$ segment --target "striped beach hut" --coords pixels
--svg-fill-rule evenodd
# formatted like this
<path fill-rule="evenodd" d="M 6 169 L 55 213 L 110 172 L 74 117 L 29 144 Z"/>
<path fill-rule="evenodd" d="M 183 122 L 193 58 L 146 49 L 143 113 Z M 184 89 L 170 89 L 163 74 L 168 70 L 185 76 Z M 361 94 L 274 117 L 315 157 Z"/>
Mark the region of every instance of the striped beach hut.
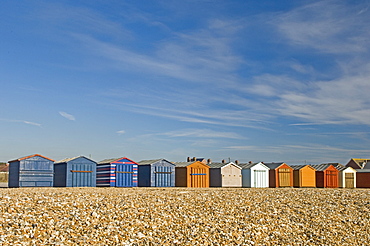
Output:
<path fill-rule="evenodd" d="M 96 183 L 98 187 L 138 187 L 138 163 L 135 162 L 125 157 L 120 158 L 116 158 L 106 159 L 98 162 L 97 167 L 97 174 Z"/>
<path fill-rule="evenodd" d="M 311 165 L 312 167 L 316 169 L 316 187 L 321 188 L 338 188 L 339 171 L 331 164 L 329 163 L 325 163 L 323 164 Z"/>
<path fill-rule="evenodd" d="M 281 163 L 262 163 L 265 165 L 270 168 L 269 173 L 269 186 L 270 188 L 281 187 L 293 187 L 293 168 L 283 162 L 279 162 Z"/>
<path fill-rule="evenodd" d="M 175 165 L 171 162 L 164 159 L 156 159 L 154 160 L 143 160 L 138 163 L 138 185 L 141 187 L 175 187 Z"/>
<path fill-rule="evenodd" d="M 209 172 L 210 183 L 210 187 L 242 187 L 242 177 L 241 170 L 242 168 L 236 164 L 232 162 L 227 163 L 223 162 L 219 163 L 212 163 L 206 164 L 210 167 Z"/>
<path fill-rule="evenodd" d="M 241 170 L 242 174 L 242 187 L 255 188 L 265 188 L 269 187 L 269 172 L 270 168 L 265 165 L 261 162 L 255 163 L 249 162 L 251 163 L 242 163 L 238 165 L 243 169 Z"/>
<path fill-rule="evenodd" d="M 82 156 L 77 156 L 79 157 L 67 158 L 54 163 L 54 187 L 96 187 L 96 167 L 97 163 L 89 158 Z"/>
<path fill-rule="evenodd" d="M 175 186 L 180 187 L 209 187 L 209 167 L 208 165 L 204 163 L 199 161 L 194 161 L 196 162 L 175 162 Z"/>
<path fill-rule="evenodd" d="M 11 187 L 53 187 L 54 160 L 38 154 L 32 155 L 9 161 L 9 171 L 8 186 Z"/>
<path fill-rule="evenodd" d="M 316 171 L 312 166 L 308 165 L 289 165 L 294 169 L 293 172 L 293 186 L 297 188 L 302 187 L 316 187 Z"/>

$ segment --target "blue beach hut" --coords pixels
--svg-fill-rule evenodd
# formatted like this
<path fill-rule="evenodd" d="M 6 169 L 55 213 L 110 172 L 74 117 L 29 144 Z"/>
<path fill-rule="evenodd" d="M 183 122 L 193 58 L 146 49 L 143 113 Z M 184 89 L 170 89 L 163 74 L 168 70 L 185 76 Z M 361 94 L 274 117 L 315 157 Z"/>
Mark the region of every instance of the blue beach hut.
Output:
<path fill-rule="evenodd" d="M 135 162 L 125 157 L 121 157 L 123 158 L 118 158 L 106 159 L 97 163 L 97 187 L 138 187 L 138 163 Z"/>
<path fill-rule="evenodd" d="M 143 160 L 138 163 L 138 183 L 140 187 L 175 187 L 175 164 L 172 163 L 164 159 L 156 159 L 154 160 Z"/>
<path fill-rule="evenodd" d="M 82 156 L 77 156 L 79 157 L 68 158 L 54 163 L 54 187 L 96 187 L 96 162 L 86 157 Z"/>
<path fill-rule="evenodd" d="M 53 187 L 53 166 L 54 160 L 38 154 L 32 155 L 9 161 L 9 172 L 8 187 Z"/>

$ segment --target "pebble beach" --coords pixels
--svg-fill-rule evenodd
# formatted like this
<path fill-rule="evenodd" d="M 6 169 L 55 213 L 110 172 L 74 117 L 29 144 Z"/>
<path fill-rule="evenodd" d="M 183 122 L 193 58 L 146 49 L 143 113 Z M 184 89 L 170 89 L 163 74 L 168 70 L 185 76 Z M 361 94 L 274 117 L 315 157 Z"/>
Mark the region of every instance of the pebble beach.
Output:
<path fill-rule="evenodd" d="M 370 245 L 370 190 L 362 189 L 296 189 L 290 188 L 264 189 L 230 188 L 24 188 L 1 188 L 0 193 L 0 245 L 159 245 Z"/>

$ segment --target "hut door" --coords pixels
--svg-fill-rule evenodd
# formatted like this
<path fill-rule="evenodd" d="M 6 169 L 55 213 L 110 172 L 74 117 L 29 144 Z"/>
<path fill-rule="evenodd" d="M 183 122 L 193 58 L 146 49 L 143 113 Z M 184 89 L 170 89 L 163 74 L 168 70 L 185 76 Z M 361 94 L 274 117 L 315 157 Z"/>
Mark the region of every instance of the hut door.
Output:
<path fill-rule="evenodd" d="M 133 169 L 133 165 L 127 164 L 117 164 L 116 167 L 116 187 L 133 187 L 133 177 L 134 173 L 135 173 Z"/>
<path fill-rule="evenodd" d="M 326 179 L 327 183 L 326 187 L 331 188 L 336 188 L 337 186 L 337 178 L 338 180 L 337 173 L 335 171 L 327 170 L 326 175 Z"/>
<path fill-rule="evenodd" d="M 262 188 L 266 187 L 266 171 L 264 170 L 254 170 L 254 187 L 257 188 Z"/>
<path fill-rule="evenodd" d="M 191 179 L 191 187 L 206 187 L 207 185 L 206 178 L 207 180 L 206 169 L 204 168 L 191 168 L 191 173 L 190 171 Z"/>
<path fill-rule="evenodd" d="M 158 187 L 170 187 L 171 185 L 171 178 L 172 174 L 171 167 L 165 166 L 155 166 L 155 186 Z"/>
<path fill-rule="evenodd" d="M 281 168 L 279 169 L 278 170 L 278 176 L 279 180 L 278 181 L 279 183 L 279 187 L 290 187 L 291 185 L 290 180 L 291 182 L 291 170 L 287 168 Z"/>
<path fill-rule="evenodd" d="M 345 188 L 354 188 L 354 173 L 345 173 Z"/>

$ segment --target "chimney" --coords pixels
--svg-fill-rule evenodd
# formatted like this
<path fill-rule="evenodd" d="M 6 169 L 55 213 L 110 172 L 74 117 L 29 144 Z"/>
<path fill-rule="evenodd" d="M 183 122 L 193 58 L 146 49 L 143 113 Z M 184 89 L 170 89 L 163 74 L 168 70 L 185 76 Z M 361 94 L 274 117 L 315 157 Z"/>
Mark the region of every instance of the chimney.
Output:
<path fill-rule="evenodd" d="M 247 163 L 251 164 L 254 162 L 250 161 Z"/>
<path fill-rule="evenodd" d="M 190 162 L 190 157 L 187 157 L 187 162 Z"/>
<path fill-rule="evenodd" d="M 209 158 L 207 161 L 207 164 L 211 164 L 212 162 L 211 158 L 210 160 Z"/>
<path fill-rule="evenodd" d="M 224 164 L 225 162 L 224 158 L 221 162 Z"/>
<path fill-rule="evenodd" d="M 235 164 L 237 164 L 238 166 L 239 162 L 238 160 L 237 160 L 235 160 Z"/>
<path fill-rule="evenodd" d="M 193 157 L 192 161 L 196 161 L 196 157 Z"/>

